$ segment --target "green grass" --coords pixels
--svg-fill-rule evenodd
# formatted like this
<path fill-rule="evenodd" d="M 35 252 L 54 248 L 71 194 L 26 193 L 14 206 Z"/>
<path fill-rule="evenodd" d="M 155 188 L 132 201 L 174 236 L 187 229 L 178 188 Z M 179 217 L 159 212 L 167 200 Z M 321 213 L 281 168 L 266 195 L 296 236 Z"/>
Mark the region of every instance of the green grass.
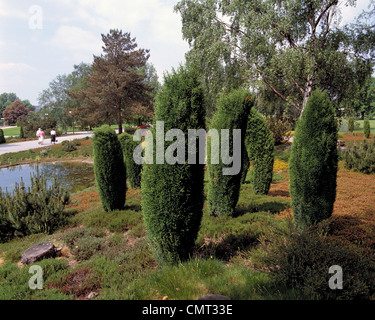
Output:
<path fill-rule="evenodd" d="M 64 146 L 61 144 L 46 147 L 41 150 L 30 149 L 26 151 L 23 151 L 15 153 L 8 153 L 0 155 L 0 165 L 14 165 L 23 161 L 41 161 L 51 159 L 71 159 L 79 157 L 92 157 L 92 144 L 82 143 L 88 139 L 84 138 L 84 139 L 80 139 L 72 140 L 78 150 L 70 152 L 64 150 Z"/>
<path fill-rule="evenodd" d="M 4 136 L 19 136 L 20 134 L 20 128 L 18 127 L 15 127 L 11 128 L 3 129 L 4 132 Z"/>
<path fill-rule="evenodd" d="M 357 120 L 355 121 L 359 123 L 359 128 L 353 132 L 363 132 L 364 128 L 364 120 Z M 369 120 L 370 123 L 371 133 L 375 133 L 375 120 Z"/>
<path fill-rule="evenodd" d="M 140 189 L 128 189 L 125 209 L 112 212 L 104 212 L 99 202 L 91 202 L 78 211 L 74 207 L 68 210 L 70 216 L 68 224 L 51 235 L 39 234 L 13 240 L 0 245 L 0 257 L 5 263 L 0 269 L 0 299 L 46 300 L 51 299 L 61 300 L 83 298 L 93 291 L 99 294 L 95 299 L 110 300 L 196 299 L 207 294 L 218 294 L 225 295 L 232 299 L 257 300 L 279 300 L 309 298 L 304 292 L 306 287 L 293 288 L 277 281 L 275 270 L 259 261 L 271 258 L 275 261 L 283 261 L 276 255 L 284 253 L 279 250 L 271 250 L 274 245 L 283 246 L 289 255 L 281 256 L 296 262 L 304 260 L 294 254 L 300 252 L 306 257 L 306 252 L 294 229 L 289 232 L 290 220 L 278 218 L 278 213 L 290 207 L 289 201 L 285 198 L 253 195 L 250 182 L 241 186 L 241 193 L 234 217 L 215 218 L 209 215 L 205 204 L 201 226 L 192 257 L 187 261 L 171 266 L 161 268 L 156 263 L 149 248 L 143 221 L 142 209 L 140 204 L 141 194 Z M 35 244 L 44 241 L 51 241 L 67 250 L 61 258 L 49 259 L 38 263 L 44 270 L 44 290 L 30 290 L 27 285 L 29 278 L 28 267 L 21 268 L 17 266 L 23 251 Z M 78 199 L 83 199 L 86 193 L 96 192 L 96 186 L 77 194 Z M 285 239 L 296 239 L 293 247 L 289 247 Z M 282 158 L 287 156 L 280 148 L 279 154 Z M 281 180 L 281 177 L 275 176 L 274 182 Z M 309 289 L 314 290 L 312 279 Z M 321 243 L 317 242 L 311 241 L 313 246 Z M 74 205 L 81 204 L 77 199 Z M 326 283 L 325 279 L 318 281 Z"/>

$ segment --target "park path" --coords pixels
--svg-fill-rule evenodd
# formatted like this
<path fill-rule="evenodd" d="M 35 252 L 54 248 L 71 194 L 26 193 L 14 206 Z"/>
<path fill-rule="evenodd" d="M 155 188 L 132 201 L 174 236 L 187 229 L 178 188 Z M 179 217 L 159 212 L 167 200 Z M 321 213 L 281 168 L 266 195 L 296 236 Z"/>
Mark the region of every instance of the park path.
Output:
<path fill-rule="evenodd" d="M 34 140 L 21 142 L 12 143 L 0 144 L 0 155 L 7 153 L 17 152 L 21 151 L 25 151 L 31 149 L 35 149 L 43 147 L 46 147 L 51 145 L 50 139 L 46 138 L 43 145 L 42 146 L 38 144 L 38 140 Z M 57 145 L 63 141 L 68 140 L 81 139 L 87 137 L 91 137 L 93 134 L 93 132 L 86 131 L 84 132 L 79 132 L 75 134 L 70 134 L 65 136 L 61 136 L 57 137 L 58 143 L 57 141 Z"/>

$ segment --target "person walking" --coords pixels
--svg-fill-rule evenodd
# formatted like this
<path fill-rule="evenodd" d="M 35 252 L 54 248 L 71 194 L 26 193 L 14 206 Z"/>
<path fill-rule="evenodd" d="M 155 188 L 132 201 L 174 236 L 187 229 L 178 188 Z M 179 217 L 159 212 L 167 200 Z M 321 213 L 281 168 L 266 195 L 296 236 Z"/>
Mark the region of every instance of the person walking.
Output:
<path fill-rule="evenodd" d="M 36 137 L 40 138 L 39 137 L 39 134 L 41 130 L 39 127 L 36 133 Z M 38 144 L 40 144 L 40 141 L 38 141 Z"/>
<path fill-rule="evenodd" d="M 40 128 L 39 136 L 39 140 L 38 144 L 39 144 L 43 145 L 45 134 L 43 130 L 41 129 Z"/>
<path fill-rule="evenodd" d="M 53 143 L 55 144 L 57 142 L 56 137 L 56 133 L 55 128 L 52 128 L 51 133 L 50 131 L 51 139 L 51 144 Z"/>

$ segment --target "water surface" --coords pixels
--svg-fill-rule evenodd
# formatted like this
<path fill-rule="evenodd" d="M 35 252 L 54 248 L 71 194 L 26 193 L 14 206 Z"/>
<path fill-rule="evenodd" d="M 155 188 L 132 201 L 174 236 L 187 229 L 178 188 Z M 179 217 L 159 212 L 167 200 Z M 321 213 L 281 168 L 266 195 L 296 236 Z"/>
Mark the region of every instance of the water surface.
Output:
<path fill-rule="evenodd" d="M 33 164 L 22 165 L 0 169 L 0 186 L 3 193 L 7 189 L 8 193 L 14 191 L 15 183 L 20 183 L 21 177 L 26 187 L 30 186 L 31 181 L 30 177 L 33 173 L 39 175 L 44 173 L 46 177 L 47 183 L 49 186 L 52 182 L 55 175 L 58 181 L 58 182 L 62 184 L 72 193 L 78 192 L 95 184 L 93 165 L 91 164 L 79 162 L 55 162 L 51 163 Z"/>

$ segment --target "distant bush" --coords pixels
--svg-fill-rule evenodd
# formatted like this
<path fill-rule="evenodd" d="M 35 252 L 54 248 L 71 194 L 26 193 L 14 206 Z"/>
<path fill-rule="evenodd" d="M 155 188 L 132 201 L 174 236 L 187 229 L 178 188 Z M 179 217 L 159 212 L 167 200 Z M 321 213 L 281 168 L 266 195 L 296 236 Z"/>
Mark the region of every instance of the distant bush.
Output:
<path fill-rule="evenodd" d="M 250 112 L 247 124 L 247 128 L 245 142 L 246 149 L 251 163 L 253 167 L 250 172 L 251 177 L 250 179 L 253 186 L 253 190 L 255 194 L 261 194 L 265 195 L 268 194 L 272 180 L 274 157 L 274 139 L 272 133 L 269 128 L 266 120 L 258 111 L 253 108 Z"/>
<path fill-rule="evenodd" d="M 353 132 L 355 128 L 355 123 L 354 118 L 350 117 L 352 118 L 349 118 L 348 123 L 348 128 L 349 132 L 353 133 Z"/>
<path fill-rule="evenodd" d="M 111 211 L 124 208 L 126 197 L 126 170 L 123 158 L 123 153 L 116 132 L 108 126 L 102 126 L 94 131 L 93 143 L 94 161 L 94 170 L 96 182 L 98 189 L 101 202 L 104 210 L 107 211 Z"/>
<path fill-rule="evenodd" d="M 268 127 L 272 134 L 275 145 L 279 145 L 283 143 L 284 141 L 290 137 L 292 133 L 291 128 L 292 130 L 292 125 L 287 121 L 286 120 L 278 119 L 274 116 L 267 116 L 266 120 L 267 122 Z"/>
<path fill-rule="evenodd" d="M 33 175 L 31 178 L 31 186 L 26 188 L 23 181 L 15 184 L 15 188 L 12 193 L 4 192 L 0 189 L 0 240 L 4 241 L 16 236 L 24 236 L 36 233 L 52 233 L 58 227 L 65 223 L 67 217 L 64 211 L 65 206 L 69 201 L 69 193 L 54 179 L 51 186 L 48 186 L 44 175 L 39 176 Z"/>
<path fill-rule="evenodd" d="M 315 90 L 312 94 L 307 103 L 301 117 L 297 123 L 296 129 L 289 162 L 290 188 L 291 202 L 294 214 L 296 224 L 300 229 L 328 218 L 332 215 L 333 208 L 336 197 L 338 159 L 337 142 L 337 125 L 334 108 L 326 93 Z"/>
<path fill-rule="evenodd" d="M 72 152 L 76 150 L 77 150 L 77 149 L 73 142 L 66 140 L 62 142 L 62 150 L 66 152 Z"/>
<path fill-rule="evenodd" d="M 371 133 L 370 122 L 368 119 L 365 119 L 364 122 L 364 134 L 365 138 L 369 139 L 367 138 L 369 138 Z"/>
<path fill-rule="evenodd" d="M 0 144 L 2 144 L 6 143 L 6 140 L 4 134 L 3 129 L 0 129 Z"/>
<path fill-rule="evenodd" d="M 141 183 L 142 165 L 137 164 L 133 159 L 133 155 L 134 149 L 138 146 L 139 142 L 133 140 L 133 136 L 127 133 L 123 133 L 119 135 L 119 140 L 121 144 L 123 152 L 124 159 L 126 170 L 127 178 L 131 188 L 137 188 L 141 187 Z"/>
<path fill-rule="evenodd" d="M 212 163 L 215 155 L 211 154 L 212 137 L 208 140 L 207 153 L 207 166 L 209 178 L 207 196 L 208 208 L 210 215 L 217 216 L 234 216 L 235 210 L 239 197 L 241 183 L 244 179 L 244 170 L 247 170 L 243 166 L 248 164 L 242 153 L 246 152 L 244 141 L 246 132 L 247 120 L 249 116 L 250 110 L 253 106 L 252 97 L 249 91 L 240 89 L 241 90 L 234 90 L 227 94 L 220 97 L 216 111 L 210 125 L 210 129 L 217 129 L 221 148 L 225 141 L 224 137 L 221 133 L 222 129 L 229 129 L 229 141 L 226 142 L 235 159 L 236 153 L 233 141 L 233 129 L 241 129 L 241 165 L 240 172 L 235 175 L 224 175 L 223 170 L 234 165 L 234 162 L 230 165 L 225 164 L 221 156 L 218 164 Z"/>
<path fill-rule="evenodd" d="M 360 145 L 356 145 L 344 151 L 344 167 L 348 169 L 367 174 L 375 173 L 375 140 L 368 142 L 365 139 Z"/>

